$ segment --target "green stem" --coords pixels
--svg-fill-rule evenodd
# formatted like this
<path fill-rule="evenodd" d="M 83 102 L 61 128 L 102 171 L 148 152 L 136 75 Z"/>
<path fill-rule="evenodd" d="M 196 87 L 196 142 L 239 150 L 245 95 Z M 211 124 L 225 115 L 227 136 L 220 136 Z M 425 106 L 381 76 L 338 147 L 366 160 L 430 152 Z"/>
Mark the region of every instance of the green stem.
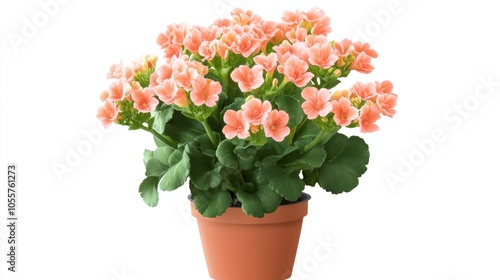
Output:
<path fill-rule="evenodd" d="M 160 141 L 164 143 L 169 146 L 174 147 L 172 148 L 177 148 L 178 144 L 178 142 L 174 140 L 170 137 L 169 136 L 160 134 L 153 129 L 149 128 L 145 126 L 141 126 L 141 129 L 145 131 L 150 132 L 156 138 Z"/>
<path fill-rule="evenodd" d="M 200 120 L 200 121 L 203 125 L 207 134 L 209 137 L 215 149 L 216 147 L 217 149 L 217 144 L 218 144 L 215 136 L 213 131 L 209 125 L 206 119 L 202 119 L 204 120 Z"/>
<path fill-rule="evenodd" d="M 295 135 L 302 127 L 308 120 L 307 116 L 304 116 L 303 120 L 298 125 L 293 128 L 289 136 L 288 135 L 289 143 L 292 144 L 293 144 L 294 139 Z"/>
<path fill-rule="evenodd" d="M 228 73 L 230 68 L 222 68 L 219 74 L 219 75 L 222 80 L 222 89 L 230 98 L 228 91 L 227 92 L 228 82 Z"/>
<path fill-rule="evenodd" d="M 332 132 L 328 132 L 320 131 L 319 133 L 313 141 L 312 141 L 304 148 L 303 153 L 306 153 L 313 149 L 313 148 L 319 144 L 323 144 L 327 142 L 336 132 L 337 131 Z"/>

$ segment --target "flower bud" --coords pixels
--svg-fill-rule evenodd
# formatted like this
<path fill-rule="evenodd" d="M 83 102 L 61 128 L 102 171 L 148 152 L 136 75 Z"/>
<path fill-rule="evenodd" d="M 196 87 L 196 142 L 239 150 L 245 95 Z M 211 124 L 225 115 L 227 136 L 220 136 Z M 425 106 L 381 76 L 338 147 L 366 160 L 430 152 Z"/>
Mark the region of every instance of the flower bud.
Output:
<path fill-rule="evenodd" d="M 278 81 L 275 77 L 272 82 L 272 87 L 276 87 L 278 85 Z"/>
<path fill-rule="evenodd" d="M 155 67 L 157 60 L 157 56 L 155 55 L 146 55 L 144 59 L 143 66 L 144 69 L 149 69 Z"/>
<path fill-rule="evenodd" d="M 251 125 L 250 128 L 251 132 L 255 134 L 259 132 L 260 128 L 260 124 L 259 126 L 255 125 Z"/>
<path fill-rule="evenodd" d="M 252 95 L 250 95 L 245 99 L 245 103 L 254 98 L 254 96 Z"/>

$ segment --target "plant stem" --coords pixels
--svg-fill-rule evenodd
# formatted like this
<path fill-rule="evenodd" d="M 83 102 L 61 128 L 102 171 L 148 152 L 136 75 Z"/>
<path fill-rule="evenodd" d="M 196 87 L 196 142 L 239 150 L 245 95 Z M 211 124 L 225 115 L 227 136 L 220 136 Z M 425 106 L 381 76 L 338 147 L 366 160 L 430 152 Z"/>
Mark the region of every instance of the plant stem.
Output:
<path fill-rule="evenodd" d="M 145 131 L 150 132 L 156 138 L 160 141 L 164 143 L 169 146 L 174 147 L 172 148 L 177 148 L 178 144 L 177 141 L 174 140 L 170 137 L 169 136 L 160 134 L 153 129 L 150 128 L 145 126 L 141 126 L 141 129 Z"/>
<path fill-rule="evenodd" d="M 222 89 L 230 98 L 228 91 L 227 92 L 228 84 L 228 73 L 230 68 L 222 68 L 220 72 L 219 71 L 219 75 L 222 80 Z"/>
<path fill-rule="evenodd" d="M 297 133 L 307 121 L 307 116 L 304 116 L 303 120 L 297 126 L 292 129 L 290 134 L 289 137 L 289 143 L 292 144 L 296 133 Z"/>
<path fill-rule="evenodd" d="M 306 153 L 313 149 L 313 148 L 319 144 L 323 144 L 327 142 L 336 132 L 337 131 L 332 132 L 328 132 L 320 131 L 316 138 L 314 139 L 304 148 L 303 153 Z"/>
<path fill-rule="evenodd" d="M 200 121 L 203 125 L 207 134 L 209 137 L 215 149 L 216 147 L 217 149 L 217 141 L 213 131 L 209 125 L 206 119 L 202 119 L 204 120 L 200 120 Z"/>

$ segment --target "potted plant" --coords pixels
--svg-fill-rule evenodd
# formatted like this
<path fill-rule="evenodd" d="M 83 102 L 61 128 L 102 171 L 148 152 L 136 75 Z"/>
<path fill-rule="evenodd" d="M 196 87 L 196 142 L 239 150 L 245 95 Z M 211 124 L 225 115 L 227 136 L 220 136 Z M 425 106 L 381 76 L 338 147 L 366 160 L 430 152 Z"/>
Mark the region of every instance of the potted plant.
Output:
<path fill-rule="evenodd" d="M 287 279 L 291 274 L 303 218 L 307 213 L 308 194 L 303 193 L 305 186 L 318 186 L 333 194 L 348 192 L 358 185 L 358 178 L 366 171 L 369 158 L 368 145 L 358 136 L 348 137 L 338 131 L 342 128 L 359 128 L 362 134 L 380 129 L 375 122 L 383 116 L 393 117 L 397 98 L 390 81 L 358 82 L 343 89 L 335 89 L 338 83 L 353 71 L 368 74 L 374 69 L 370 61 L 379 55 L 368 44 L 345 39 L 338 41 L 329 40 L 330 20 L 320 8 L 313 8 L 308 11 L 284 12 L 281 22 L 265 20 L 250 11 L 235 9 L 231 18 L 217 20 L 208 27 L 171 24 L 156 39 L 164 53 L 161 62 L 156 55 L 148 55 L 128 65 L 114 64 L 107 75 L 111 84 L 101 95 L 102 105 L 96 115 L 106 127 L 114 123 L 126 126 L 131 130 L 144 130 L 152 134 L 157 149 L 144 151 L 145 179 L 140 183 L 139 192 L 145 203 L 152 207 L 158 204 L 159 190 L 171 191 L 188 184 L 193 215 L 197 217 L 210 275 L 216 279 Z"/>

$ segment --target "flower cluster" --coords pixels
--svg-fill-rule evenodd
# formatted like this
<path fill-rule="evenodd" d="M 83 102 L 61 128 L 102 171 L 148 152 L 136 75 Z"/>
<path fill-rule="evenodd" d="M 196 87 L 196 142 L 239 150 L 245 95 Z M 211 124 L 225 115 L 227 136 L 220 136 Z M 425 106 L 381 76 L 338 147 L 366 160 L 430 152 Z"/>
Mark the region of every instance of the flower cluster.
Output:
<path fill-rule="evenodd" d="M 270 102 L 266 100 L 263 103 L 260 99 L 250 96 L 249 100 L 242 106 L 242 110 L 236 111 L 230 109 L 225 112 L 224 117 L 224 121 L 226 124 L 222 130 L 227 139 L 232 139 L 237 135 L 241 140 L 250 137 L 250 131 L 254 134 L 259 132 L 263 128 L 266 137 L 270 137 L 277 142 L 283 141 L 285 137 L 289 135 L 291 129 L 286 126 L 289 119 L 288 113 L 276 109 L 272 110 L 272 106 Z"/>
<path fill-rule="evenodd" d="M 161 152 L 145 153 L 147 179 L 141 185 L 142 195 L 147 190 L 154 193 L 153 189 L 175 189 L 189 177 L 193 183 L 190 187 L 196 203 L 198 197 L 212 198 L 214 193 L 204 193 L 214 188 L 227 199 L 226 191 L 232 199 L 245 200 L 249 193 L 264 192 L 266 183 L 280 197 L 293 201 L 305 184 L 312 185 L 317 184 L 334 193 L 349 191 L 357 184 L 357 179 L 363 172 L 368 159 L 367 146 L 357 138 L 346 139 L 337 131 L 344 127 L 358 127 L 362 133 L 373 132 L 379 129 L 376 123 L 382 116 L 394 117 L 397 98 L 391 81 L 357 82 L 347 89 L 335 89 L 341 80 L 353 71 L 369 75 L 374 69 L 371 61 L 379 55 L 369 44 L 348 39 L 333 41 L 327 38 L 331 30 L 329 17 L 320 8 L 313 8 L 308 11 L 285 11 L 280 22 L 265 20 L 251 11 L 234 9 L 231 18 L 219 19 L 207 27 L 187 24 L 171 24 L 156 38 L 164 57 L 148 55 L 129 65 L 121 63 L 112 65 L 108 72 L 109 86 L 101 95 L 102 106 L 98 110 L 97 116 L 106 127 L 114 123 L 151 132 Z M 343 158 L 329 157 L 334 145 L 353 145 L 364 151 L 350 156 L 359 158 L 360 166 L 352 167 L 354 159 L 344 163 L 332 162 Z M 354 178 L 332 183 L 325 173 L 332 171 L 330 164 L 356 170 L 341 173 Z M 292 176 L 297 188 L 293 192 L 287 189 L 274 176 Z M 193 167 L 201 157 L 208 163 L 200 167 L 210 178 L 196 178 L 201 173 Z M 169 172 L 177 163 L 185 167 L 187 172 Z M 165 153 L 163 146 L 168 146 L 170 158 L 155 157 Z M 273 174 L 262 172 L 263 168 L 274 170 Z M 142 196 L 149 205 L 156 204 L 147 199 Z M 272 160 L 263 159 L 272 154 Z"/>

